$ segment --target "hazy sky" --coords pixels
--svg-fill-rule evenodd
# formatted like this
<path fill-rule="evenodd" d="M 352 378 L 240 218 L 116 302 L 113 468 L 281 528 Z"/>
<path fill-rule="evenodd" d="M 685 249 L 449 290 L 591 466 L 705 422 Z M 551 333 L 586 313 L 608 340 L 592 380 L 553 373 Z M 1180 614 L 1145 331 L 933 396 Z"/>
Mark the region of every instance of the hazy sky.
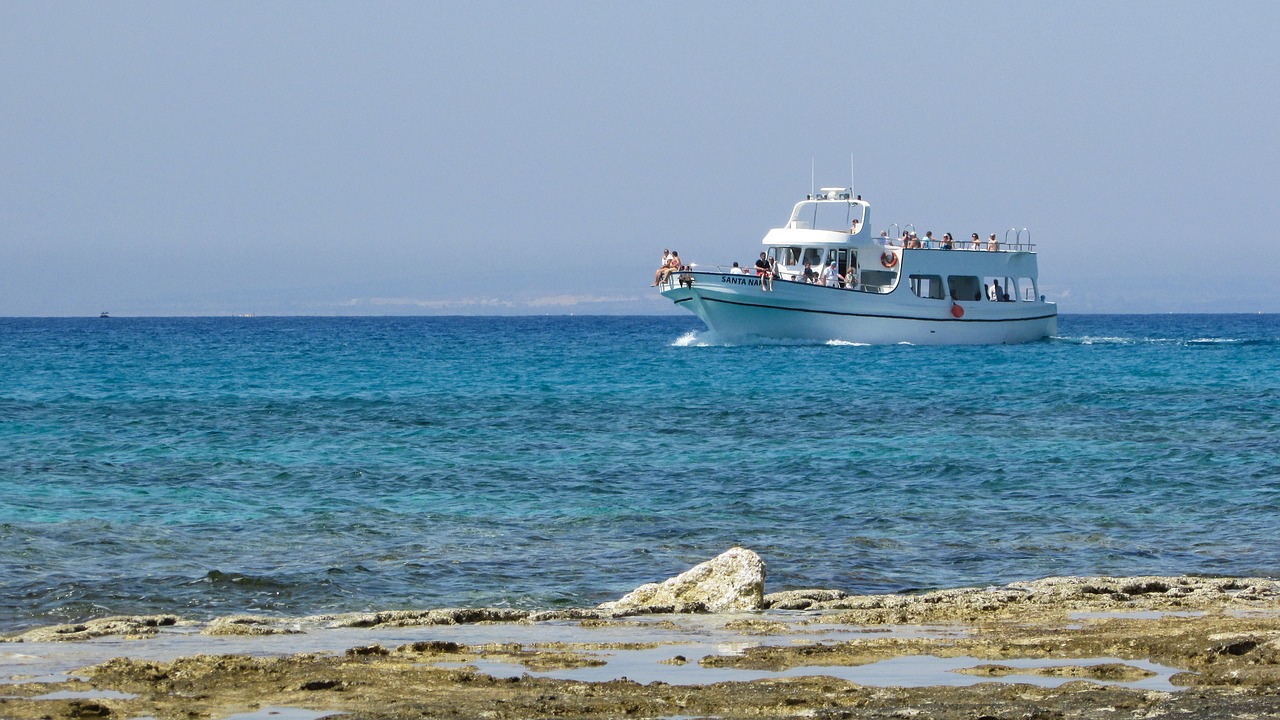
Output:
<path fill-rule="evenodd" d="M 932 3 L 480 2 L 0 2 L 0 315 L 396 314 L 679 313 L 649 287 L 662 247 L 676 248 L 687 261 L 712 264 L 753 259 L 761 239 L 809 189 L 811 160 L 821 185 L 847 185 L 853 153 L 857 191 L 872 203 L 873 230 L 895 222 L 963 236 L 1028 227 L 1040 251 L 1041 288 L 1065 312 L 1280 311 L 1280 2 L 942 2 Z"/>

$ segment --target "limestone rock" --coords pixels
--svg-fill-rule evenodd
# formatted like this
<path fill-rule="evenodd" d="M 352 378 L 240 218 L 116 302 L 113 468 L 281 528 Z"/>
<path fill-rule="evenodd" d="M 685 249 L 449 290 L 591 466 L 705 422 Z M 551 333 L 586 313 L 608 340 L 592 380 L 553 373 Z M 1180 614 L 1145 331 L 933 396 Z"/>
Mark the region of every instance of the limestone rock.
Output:
<path fill-rule="evenodd" d="M 738 612 L 762 609 L 765 574 L 765 564 L 755 552 L 739 547 L 734 547 L 722 554 L 660 583 L 651 583 L 639 587 L 618 600 L 604 603 L 597 607 L 605 610 L 640 613 L 663 612 Z"/>
<path fill-rule="evenodd" d="M 240 635 L 257 636 L 288 634 L 303 634 L 300 629 L 280 625 L 279 619 L 248 615 L 237 615 L 217 618 L 212 621 L 201 631 L 201 635 L 212 636 Z"/>
<path fill-rule="evenodd" d="M 831 589 L 801 589 L 771 593 L 763 597 L 763 607 L 767 609 L 784 610 L 800 610 L 807 609 L 820 602 L 826 602 L 843 599 L 848 595 L 842 591 Z"/>
<path fill-rule="evenodd" d="M 401 610 L 331 616 L 315 616 L 306 619 L 312 621 L 327 621 L 330 627 L 407 627 L 441 625 L 475 624 L 487 622 L 518 622 L 526 620 L 530 614 L 528 611 L 508 608 L 443 608 L 428 610 Z"/>
<path fill-rule="evenodd" d="M 559 621 L 570 620 L 605 620 L 615 617 L 619 614 L 596 608 L 569 608 L 565 609 L 548 610 L 531 613 L 528 617 L 529 622 Z"/>
<path fill-rule="evenodd" d="M 18 636 L 0 640 L 6 642 L 38 642 L 79 641 L 108 636 L 121 636 L 127 639 L 144 639 L 155 635 L 159 627 L 175 625 L 178 621 L 177 615 L 155 615 L 153 616 L 117 616 L 95 619 L 80 623 L 38 628 Z"/>

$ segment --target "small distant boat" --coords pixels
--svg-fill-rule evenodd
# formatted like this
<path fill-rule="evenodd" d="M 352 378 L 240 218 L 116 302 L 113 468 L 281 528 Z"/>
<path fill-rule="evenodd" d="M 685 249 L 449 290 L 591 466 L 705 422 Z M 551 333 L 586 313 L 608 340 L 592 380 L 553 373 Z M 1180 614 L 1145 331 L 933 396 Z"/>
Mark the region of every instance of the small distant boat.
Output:
<path fill-rule="evenodd" d="M 768 231 L 762 244 L 769 271 L 739 266 L 706 268 L 694 264 L 669 273 L 659 284 L 661 294 L 697 315 L 719 338 L 732 342 L 771 339 L 878 344 L 992 344 L 1029 342 L 1056 334 L 1057 308 L 1040 294 L 1036 253 L 1027 230 L 1006 232 L 1004 242 L 939 239 L 904 232 L 900 241 L 887 230 L 875 236 L 870 227 L 870 205 L 849 188 L 823 188 L 795 205 L 786 226 Z"/>
<path fill-rule="evenodd" d="M 102 311 L 98 317 L 101 318 L 106 319 L 110 318 L 109 313 L 106 311 Z"/>

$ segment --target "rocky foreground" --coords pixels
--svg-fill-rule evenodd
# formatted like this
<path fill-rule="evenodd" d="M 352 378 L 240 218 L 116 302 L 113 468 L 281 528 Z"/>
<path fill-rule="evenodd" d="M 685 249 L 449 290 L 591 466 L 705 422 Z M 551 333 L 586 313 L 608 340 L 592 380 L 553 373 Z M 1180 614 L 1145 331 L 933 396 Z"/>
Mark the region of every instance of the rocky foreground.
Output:
<path fill-rule="evenodd" d="M 804 676 L 704 684 L 571 681 L 533 675 L 550 670 L 604 665 L 601 651 L 624 649 L 617 643 L 460 643 L 430 639 L 393 646 L 363 643 L 340 654 L 297 654 L 282 656 L 196 655 L 163 662 L 146 659 L 147 640 L 183 622 L 174 616 L 112 618 L 42 629 L 5 639 L 14 644 L 135 637 L 137 651 L 76 672 L 82 679 L 44 683 L 16 677 L 0 688 L 0 718 L 218 718 L 269 707 L 303 708 L 353 718 L 705 717 L 928 718 L 1203 718 L 1280 716 L 1280 583 L 1271 580 L 1177 577 L 1053 578 L 993 588 L 948 590 L 914 595 L 857 596 L 830 589 L 764 593 L 764 564 L 750 551 L 736 548 L 671 580 L 646 586 L 596 608 L 539 613 L 508 609 L 460 609 L 351 614 L 290 619 L 234 616 L 200 626 L 206 636 L 284 635 L 319 628 L 410 628 L 487 622 L 516 631 L 537 624 L 635 630 L 635 647 L 669 648 L 646 637 L 667 613 L 709 613 L 704 620 L 752 637 L 754 646 L 739 652 L 687 657 L 684 645 L 672 644 L 665 662 L 673 667 L 736 668 L 775 673 L 804 667 Z M 834 670 L 911 656 L 966 659 L 958 673 L 985 681 L 967 686 L 861 685 L 829 676 Z M 821 624 L 857 629 L 848 640 L 808 642 L 804 628 Z M 1129 686 L 1152 674 L 1148 663 L 1176 670 L 1161 691 Z M 521 675 L 489 676 L 473 665 L 495 661 L 525 668 Z M 1029 674 L 1062 680 L 1057 686 L 1045 687 L 1005 679 Z M 940 625 L 946 632 L 902 634 L 884 626 Z M 1028 658 L 1040 661 L 1033 671 L 1011 665 Z"/>

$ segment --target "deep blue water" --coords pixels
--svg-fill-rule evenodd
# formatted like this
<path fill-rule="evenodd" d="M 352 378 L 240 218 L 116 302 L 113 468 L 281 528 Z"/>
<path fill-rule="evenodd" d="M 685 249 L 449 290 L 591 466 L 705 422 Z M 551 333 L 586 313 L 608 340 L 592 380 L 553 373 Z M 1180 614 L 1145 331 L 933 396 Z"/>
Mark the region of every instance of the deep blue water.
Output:
<path fill-rule="evenodd" d="M 0 319 L 0 630 L 119 613 L 172 612 L 197 619 L 238 612 L 301 614 L 369 609 L 496 605 L 542 608 L 596 604 L 741 544 L 760 553 L 769 567 L 768 590 L 821 586 L 872 592 L 999 583 L 1059 574 L 1216 574 L 1280 576 L 1280 315 L 1066 316 L 1055 340 L 1010 347 L 708 346 L 698 344 L 693 317 Z"/>

